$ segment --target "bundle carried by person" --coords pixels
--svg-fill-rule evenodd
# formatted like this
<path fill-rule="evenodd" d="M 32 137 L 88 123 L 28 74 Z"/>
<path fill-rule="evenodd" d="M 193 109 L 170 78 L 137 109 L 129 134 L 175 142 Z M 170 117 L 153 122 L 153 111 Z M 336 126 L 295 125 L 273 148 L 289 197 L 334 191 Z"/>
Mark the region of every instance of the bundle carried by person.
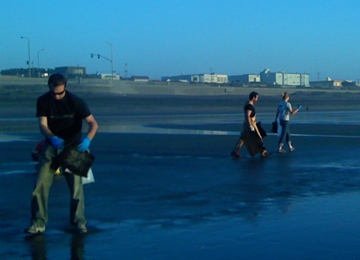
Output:
<path fill-rule="evenodd" d="M 87 177 L 89 170 L 93 163 L 95 159 L 95 156 L 87 151 L 83 152 L 79 152 L 76 147 L 69 147 L 64 149 L 57 157 L 58 164 L 62 167 L 62 168 L 67 169 L 72 173 L 83 177 Z"/>

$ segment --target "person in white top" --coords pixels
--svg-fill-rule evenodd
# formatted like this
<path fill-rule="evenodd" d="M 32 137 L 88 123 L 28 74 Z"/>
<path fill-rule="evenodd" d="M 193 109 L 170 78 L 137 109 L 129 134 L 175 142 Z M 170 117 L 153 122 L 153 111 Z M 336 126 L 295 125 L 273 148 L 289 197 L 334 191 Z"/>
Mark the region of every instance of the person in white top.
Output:
<path fill-rule="evenodd" d="M 291 104 L 288 102 L 290 98 L 290 96 L 288 92 L 284 92 L 283 94 L 282 92 L 282 99 L 284 100 L 279 103 L 276 115 L 276 119 L 279 117 L 282 129 L 279 141 L 279 147 L 278 152 L 281 153 L 285 153 L 287 152 L 283 149 L 284 141 L 286 141 L 289 147 L 290 152 L 294 151 L 296 149 L 292 146 L 291 142 L 290 131 L 289 127 L 290 115 L 295 115 L 300 110 L 302 106 L 300 105 L 299 104 L 297 109 L 293 110 Z"/>

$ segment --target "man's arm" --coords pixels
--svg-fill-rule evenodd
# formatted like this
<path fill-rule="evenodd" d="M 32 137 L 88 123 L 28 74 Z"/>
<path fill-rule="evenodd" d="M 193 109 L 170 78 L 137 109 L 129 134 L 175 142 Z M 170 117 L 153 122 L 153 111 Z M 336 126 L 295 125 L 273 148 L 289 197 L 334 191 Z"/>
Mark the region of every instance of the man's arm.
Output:
<path fill-rule="evenodd" d="M 248 123 L 249 123 L 251 131 L 255 131 L 258 135 L 260 138 L 261 140 L 262 138 L 262 137 L 257 127 L 255 120 L 254 121 L 255 117 L 254 119 L 250 117 L 252 112 L 251 110 L 247 110 Z"/>
<path fill-rule="evenodd" d="M 53 135 L 53 134 L 49 128 L 48 126 L 48 122 L 47 117 L 43 116 L 41 117 L 39 117 L 38 120 L 40 132 L 44 135 L 45 138 L 50 139 Z"/>
<path fill-rule="evenodd" d="M 87 135 L 87 137 L 91 140 L 93 139 L 98 129 L 98 125 L 94 117 L 92 116 L 94 115 L 89 115 L 89 116 L 85 118 L 85 120 L 87 123 L 89 127 Z"/>
<path fill-rule="evenodd" d="M 64 144 L 64 140 L 58 137 L 54 136 L 54 135 L 49 128 L 48 125 L 47 117 L 39 117 L 38 121 L 39 123 L 40 132 L 44 135 L 46 139 L 50 140 L 52 146 L 56 149 L 62 149 Z"/>
<path fill-rule="evenodd" d="M 251 117 L 252 110 L 251 112 L 251 110 L 247 110 L 247 119 L 250 126 L 253 126 L 253 121 Z"/>

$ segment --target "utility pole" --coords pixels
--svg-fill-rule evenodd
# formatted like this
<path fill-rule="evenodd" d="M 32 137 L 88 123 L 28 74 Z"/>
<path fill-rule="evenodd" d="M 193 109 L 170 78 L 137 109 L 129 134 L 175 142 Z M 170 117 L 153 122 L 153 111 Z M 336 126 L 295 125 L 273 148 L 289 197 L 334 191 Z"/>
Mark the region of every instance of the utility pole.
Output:
<path fill-rule="evenodd" d="M 40 52 L 44 51 L 44 49 L 40 49 L 42 50 L 39 50 L 37 54 L 39 55 L 37 55 L 38 61 L 38 78 L 40 78 L 40 61 L 39 56 Z"/>
<path fill-rule="evenodd" d="M 111 47 L 111 61 L 110 59 L 111 65 L 111 76 L 112 74 L 111 80 L 113 80 L 114 74 L 114 69 L 113 65 L 114 66 L 113 51 L 113 44 L 108 42 L 104 42 L 105 45 L 110 45 Z"/>
<path fill-rule="evenodd" d="M 127 78 L 127 74 L 128 70 L 127 65 L 129 64 L 125 63 L 124 74 L 126 80 Z"/>
<path fill-rule="evenodd" d="M 29 68 L 29 78 L 31 78 L 31 65 L 30 50 L 30 39 L 28 37 L 22 36 L 21 35 L 21 39 L 27 39 L 28 43 L 28 63 L 27 61 Z"/>

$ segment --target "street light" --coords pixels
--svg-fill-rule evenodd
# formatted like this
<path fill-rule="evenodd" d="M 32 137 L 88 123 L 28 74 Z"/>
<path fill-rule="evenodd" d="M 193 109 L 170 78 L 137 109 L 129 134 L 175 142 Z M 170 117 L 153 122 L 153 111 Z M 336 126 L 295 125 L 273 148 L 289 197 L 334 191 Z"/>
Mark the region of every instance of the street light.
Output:
<path fill-rule="evenodd" d="M 22 36 L 21 35 L 21 39 L 27 39 L 28 43 L 28 58 L 29 74 L 29 78 L 31 78 L 31 65 L 30 50 L 30 39 L 28 37 Z"/>
<path fill-rule="evenodd" d="M 40 52 L 44 51 L 44 49 L 40 49 L 42 50 L 39 50 L 37 55 L 38 61 L 38 78 L 40 78 L 40 61 L 39 56 Z"/>
<path fill-rule="evenodd" d="M 111 76 L 112 74 L 111 80 L 113 80 L 114 76 L 114 71 L 113 66 L 114 66 L 113 51 L 113 44 L 108 42 L 104 42 L 104 45 L 108 45 L 107 44 L 111 46 L 111 61 L 110 59 L 111 63 Z"/>

